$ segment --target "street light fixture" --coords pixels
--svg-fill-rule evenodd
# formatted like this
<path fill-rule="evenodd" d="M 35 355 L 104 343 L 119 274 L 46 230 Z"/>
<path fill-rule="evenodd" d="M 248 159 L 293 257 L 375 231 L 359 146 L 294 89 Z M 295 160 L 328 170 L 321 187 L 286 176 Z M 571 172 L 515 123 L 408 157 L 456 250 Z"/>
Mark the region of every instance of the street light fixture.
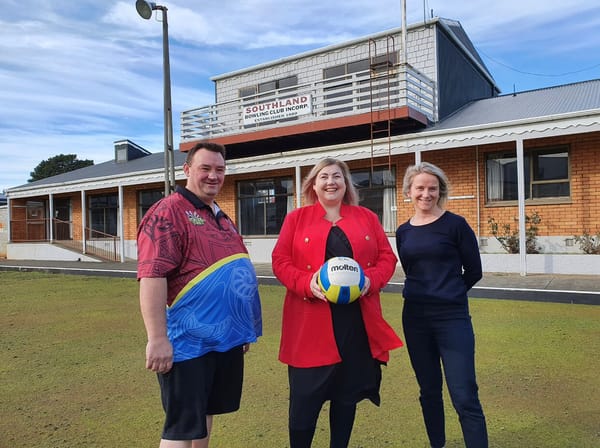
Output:
<path fill-rule="evenodd" d="M 165 197 L 175 190 L 174 156 L 173 147 L 173 136 L 172 113 L 170 73 L 168 31 L 167 7 L 143 0 L 136 0 L 136 9 L 139 15 L 145 19 L 150 19 L 153 10 L 160 10 L 162 14 L 163 42 L 163 69 L 164 91 L 164 175 L 165 190 L 164 193 Z"/>

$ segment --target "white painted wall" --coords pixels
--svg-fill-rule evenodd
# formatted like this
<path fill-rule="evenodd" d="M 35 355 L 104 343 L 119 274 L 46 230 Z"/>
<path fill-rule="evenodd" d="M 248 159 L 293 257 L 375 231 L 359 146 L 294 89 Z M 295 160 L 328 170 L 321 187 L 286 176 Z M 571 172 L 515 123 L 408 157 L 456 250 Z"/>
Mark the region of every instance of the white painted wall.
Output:
<path fill-rule="evenodd" d="M 574 235 L 567 235 L 563 236 L 546 236 L 537 238 L 537 242 L 543 254 L 554 254 L 558 255 L 575 254 L 583 255 L 583 252 L 574 238 Z M 493 237 L 483 237 L 479 239 L 480 243 L 480 252 L 483 254 L 506 254 L 500 243 Z"/>
<path fill-rule="evenodd" d="M 323 82 L 323 69 L 362 59 L 366 59 L 370 56 L 381 55 L 389 51 L 401 52 L 401 33 L 393 33 L 393 39 L 388 42 L 387 35 L 376 39 L 376 46 L 370 45 L 368 39 L 352 41 L 346 45 L 332 46 L 283 59 L 279 62 L 273 62 L 247 69 L 218 79 L 216 83 L 216 97 L 218 102 L 222 102 L 238 100 L 238 89 L 258 84 L 265 81 L 279 79 L 294 75 L 298 75 L 298 85 Z M 410 29 L 407 34 L 407 40 L 408 60 L 411 65 L 431 79 L 436 81 L 435 40 L 435 27 L 416 26 Z"/>
<path fill-rule="evenodd" d="M 47 243 L 11 243 L 6 246 L 7 252 L 7 259 L 12 260 L 34 260 L 57 261 L 72 261 L 99 262 L 99 260 Z"/>
<path fill-rule="evenodd" d="M 0 258 L 5 258 L 7 254 L 6 253 L 6 249 L 8 238 L 8 210 L 7 206 L 0 206 Z"/>
<path fill-rule="evenodd" d="M 526 272 L 529 274 L 553 274 L 576 275 L 599 275 L 599 283 L 600 281 L 600 255 L 576 254 L 530 254 L 526 256 Z M 481 254 L 483 269 L 484 272 L 514 273 L 520 273 L 519 258 L 519 254 Z"/>
<path fill-rule="evenodd" d="M 276 238 L 244 238 L 244 242 L 248 250 L 250 258 L 253 263 L 271 263 L 271 254 L 276 242 Z"/>
<path fill-rule="evenodd" d="M 526 273 L 531 274 L 597 275 L 600 283 L 600 255 L 574 254 L 529 254 L 526 258 Z M 97 262 L 98 260 L 46 243 L 11 243 L 6 246 L 7 250 L 7 259 L 22 260 L 75 261 L 79 260 Z M 483 272 L 490 273 L 520 273 L 519 254 L 481 253 Z M 271 263 L 271 254 L 277 239 L 264 238 L 244 238 L 252 263 Z M 126 241 L 127 258 L 136 260 L 137 256 L 135 249 L 135 241 Z M 389 237 L 390 243 L 396 254 L 396 250 L 394 237 Z M 397 268 L 401 268 L 399 263 Z"/>

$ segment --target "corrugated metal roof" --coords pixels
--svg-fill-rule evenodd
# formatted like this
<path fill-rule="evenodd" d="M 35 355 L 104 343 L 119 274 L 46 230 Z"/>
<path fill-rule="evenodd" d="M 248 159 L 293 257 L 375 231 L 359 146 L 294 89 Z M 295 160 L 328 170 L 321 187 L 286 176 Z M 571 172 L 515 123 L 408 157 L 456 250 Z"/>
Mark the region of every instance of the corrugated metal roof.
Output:
<path fill-rule="evenodd" d="M 546 118 L 557 115 L 583 111 L 600 109 L 600 79 L 582 82 L 504 95 L 475 101 L 466 105 L 432 127 L 427 128 L 423 131 L 452 129 L 529 119 Z"/>
<path fill-rule="evenodd" d="M 164 152 L 159 153 L 154 153 L 132 160 L 125 162 L 117 162 L 113 160 L 93 165 L 58 175 L 50 177 L 9 189 L 10 190 L 22 188 L 41 187 L 54 184 L 74 182 L 84 180 L 92 180 L 107 177 L 117 177 L 129 174 L 161 169 L 164 169 Z M 174 153 L 175 167 L 178 168 L 182 166 L 187 154 L 177 150 Z"/>

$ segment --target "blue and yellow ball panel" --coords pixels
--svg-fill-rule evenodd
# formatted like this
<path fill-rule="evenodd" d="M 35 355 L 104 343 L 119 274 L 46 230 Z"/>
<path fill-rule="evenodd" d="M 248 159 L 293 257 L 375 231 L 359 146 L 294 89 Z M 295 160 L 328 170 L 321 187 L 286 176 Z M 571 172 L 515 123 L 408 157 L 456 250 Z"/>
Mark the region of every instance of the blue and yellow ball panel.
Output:
<path fill-rule="evenodd" d="M 334 257 L 323 264 L 319 271 L 318 279 L 318 283 L 327 299 L 331 302 L 337 304 L 348 304 L 358 299 L 365 282 L 364 273 L 362 269 L 355 260 L 345 257 Z"/>

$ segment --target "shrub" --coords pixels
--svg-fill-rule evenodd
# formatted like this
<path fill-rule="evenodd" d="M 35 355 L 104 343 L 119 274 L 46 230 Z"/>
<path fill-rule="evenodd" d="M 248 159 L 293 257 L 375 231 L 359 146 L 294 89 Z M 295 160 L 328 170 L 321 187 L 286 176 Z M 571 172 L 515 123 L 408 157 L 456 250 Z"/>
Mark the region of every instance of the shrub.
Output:
<path fill-rule="evenodd" d="M 519 234 L 518 225 L 515 225 L 515 229 L 513 230 L 510 223 L 499 225 L 493 217 L 488 217 L 488 223 L 492 234 L 501 245 L 508 253 L 515 254 L 519 254 Z M 537 243 L 538 230 L 538 225 L 541 221 L 541 218 L 535 210 L 531 216 L 525 215 L 526 231 L 526 253 L 535 254 L 540 252 L 540 248 Z M 513 221 L 518 224 L 518 218 L 514 216 Z"/>
<path fill-rule="evenodd" d="M 582 235 L 574 235 L 575 240 L 579 245 L 580 249 L 586 254 L 600 254 L 600 230 L 594 235 L 591 234 L 585 229 Z"/>

